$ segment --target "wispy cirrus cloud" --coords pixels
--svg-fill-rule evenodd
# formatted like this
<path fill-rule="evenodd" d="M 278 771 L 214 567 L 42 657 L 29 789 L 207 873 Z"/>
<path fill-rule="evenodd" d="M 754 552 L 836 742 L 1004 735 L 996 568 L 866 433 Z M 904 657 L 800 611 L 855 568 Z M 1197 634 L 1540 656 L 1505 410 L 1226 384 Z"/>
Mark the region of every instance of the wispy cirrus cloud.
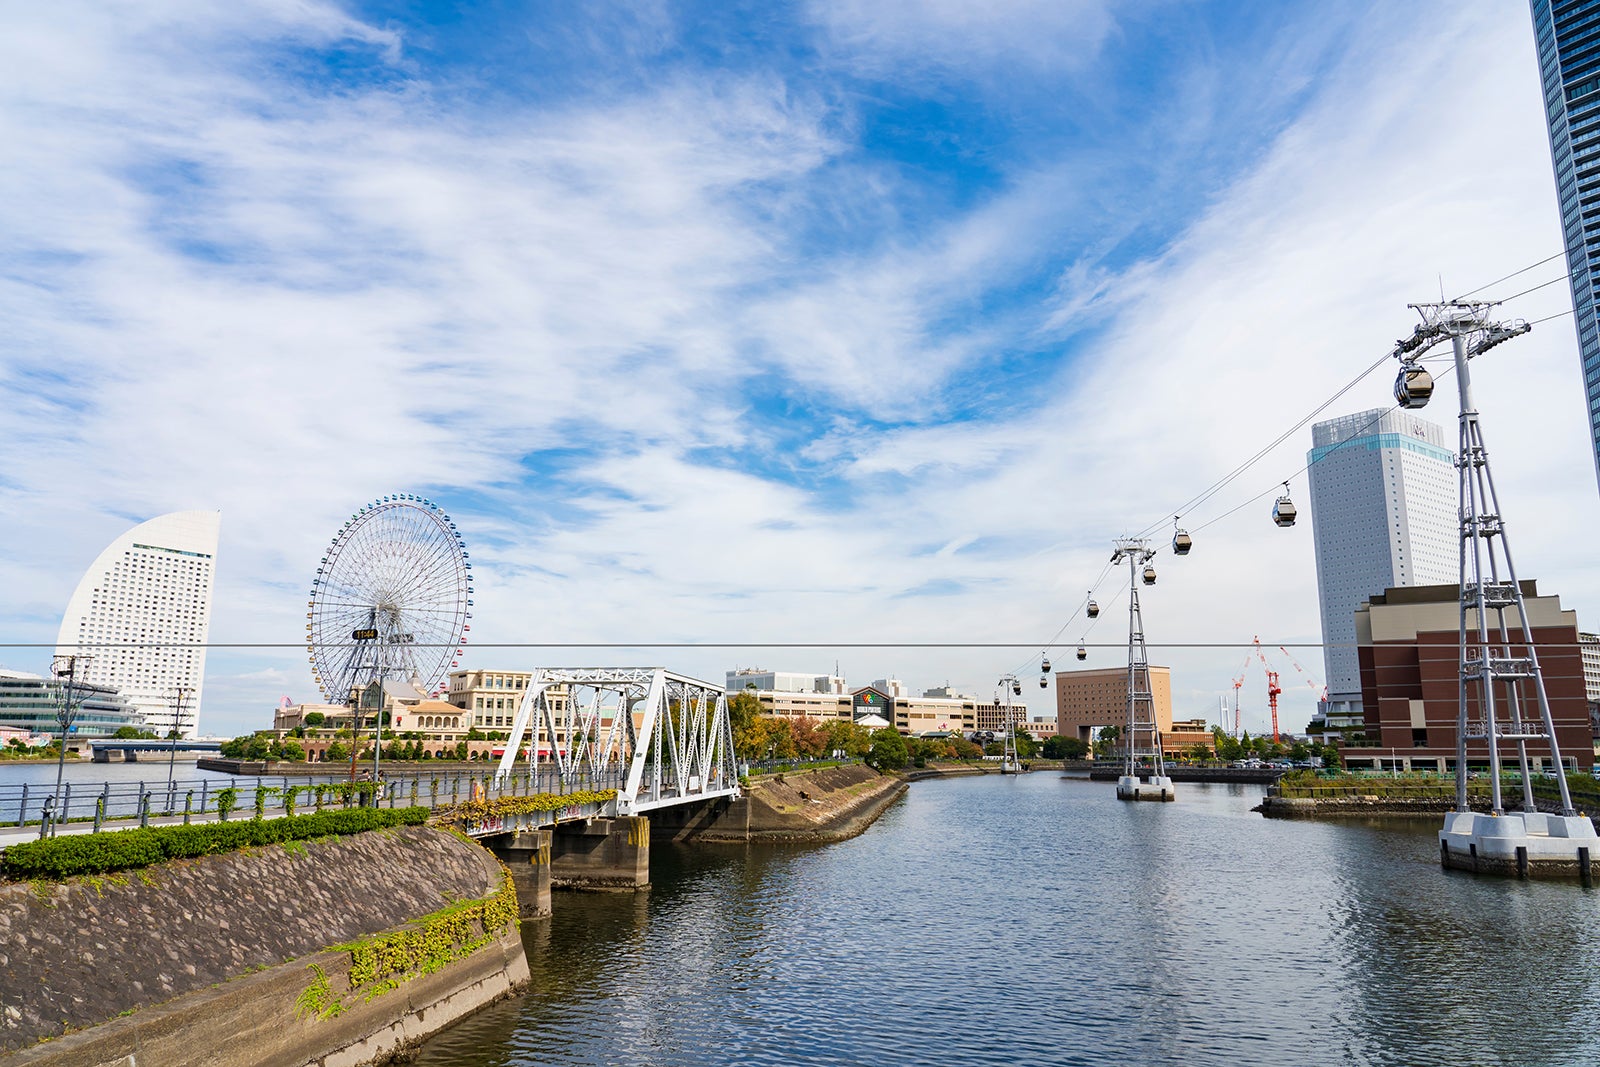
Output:
<path fill-rule="evenodd" d="M 0 256 L 0 373 L 13 397 L 0 450 L 9 634 L 48 641 L 79 568 L 130 521 L 184 506 L 222 507 L 224 542 L 213 634 L 219 641 L 297 639 L 306 583 L 325 540 L 357 504 L 392 490 L 428 492 L 460 520 L 480 570 L 474 636 L 486 641 L 831 641 L 791 653 L 792 665 L 981 688 L 1030 651 L 851 651 L 849 642 L 1045 640 L 1103 568 L 1109 536 L 1150 525 L 1373 359 L 1441 268 L 1473 284 L 1549 254 L 1558 239 L 1531 58 L 1501 48 L 1527 21 L 1487 4 L 1388 12 L 1365 31 L 1251 24 L 1249 64 L 1218 60 L 1233 24 L 1163 39 L 1161 91 L 1140 96 L 1153 25 L 1107 5 L 1014 5 L 979 25 L 952 5 L 810 5 L 811 28 L 764 24 L 728 63 L 740 26 L 724 25 L 712 46 L 672 11 L 520 29 L 533 51 L 506 56 L 455 27 L 367 24 L 333 3 L 35 8 L 0 48 L 0 136 L 19 150 L 0 176 L 0 221 L 15 238 Z M 1152 638 L 1316 634 L 1308 532 L 1271 529 L 1262 503 L 1216 523 L 1150 595 Z M 1578 528 L 1593 519 L 1568 337 L 1559 321 L 1519 344 L 1519 362 L 1484 367 L 1506 425 L 1571 426 L 1559 463 L 1532 437 L 1502 445 L 1512 503 Z M 311 695 L 294 651 L 213 657 L 207 728 L 230 732 L 259 722 L 282 690 Z M 1594 577 L 1562 556 L 1559 535 L 1529 524 L 1518 557 L 1571 597 L 1592 598 Z M 1508 150 L 1471 168 L 1442 168 L 1459 113 L 1507 131 Z M 1238 667 L 1192 651 L 1173 655 L 1190 714 Z M 966 111 L 926 77 L 972 77 L 958 62 L 1020 70 L 1018 96 L 991 79 Z M 1254 494 L 1297 469 L 1306 442 L 1294 439 L 1239 488 Z M 1040 65 L 1071 52 L 1071 109 L 1023 109 L 1063 84 Z M 742 653 L 686 649 L 672 665 L 715 678 Z M 548 65 L 551 89 L 518 94 L 527 54 Z M 528 667 L 542 652 L 507 649 L 474 660 Z M 1245 498 L 1232 493 L 1188 520 L 1197 527 Z M 1118 641 L 1111 610 L 1093 636 Z"/>

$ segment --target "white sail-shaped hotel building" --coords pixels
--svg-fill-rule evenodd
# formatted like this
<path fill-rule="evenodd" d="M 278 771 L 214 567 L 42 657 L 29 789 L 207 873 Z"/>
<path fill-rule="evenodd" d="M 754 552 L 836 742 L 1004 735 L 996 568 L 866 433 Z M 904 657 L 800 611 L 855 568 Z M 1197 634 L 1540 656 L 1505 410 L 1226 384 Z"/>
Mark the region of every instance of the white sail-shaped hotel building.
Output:
<path fill-rule="evenodd" d="M 144 715 L 145 727 L 163 738 L 173 729 L 181 690 L 183 714 L 176 727 L 184 738 L 196 736 L 221 512 L 196 510 L 170 513 L 141 523 L 113 541 L 95 560 L 78 585 L 65 612 L 57 642 L 57 656 L 79 655 L 78 678 L 95 684 L 113 686 Z"/>

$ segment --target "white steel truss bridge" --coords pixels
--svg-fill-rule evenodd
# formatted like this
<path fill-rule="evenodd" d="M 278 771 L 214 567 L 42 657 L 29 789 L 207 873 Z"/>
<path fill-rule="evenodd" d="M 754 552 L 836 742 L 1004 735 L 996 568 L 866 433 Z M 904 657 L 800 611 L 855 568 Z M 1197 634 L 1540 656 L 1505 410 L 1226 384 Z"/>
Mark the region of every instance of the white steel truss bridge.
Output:
<path fill-rule="evenodd" d="M 684 676 L 659 667 L 536 668 L 519 704 L 495 778 L 497 785 L 516 773 L 518 756 L 525 756 L 526 774 L 533 780 L 554 768 L 564 789 L 583 789 L 590 783 L 617 782 L 617 795 L 606 815 L 623 816 L 641 814 L 650 810 L 740 794 L 727 701 L 721 685 Z"/>

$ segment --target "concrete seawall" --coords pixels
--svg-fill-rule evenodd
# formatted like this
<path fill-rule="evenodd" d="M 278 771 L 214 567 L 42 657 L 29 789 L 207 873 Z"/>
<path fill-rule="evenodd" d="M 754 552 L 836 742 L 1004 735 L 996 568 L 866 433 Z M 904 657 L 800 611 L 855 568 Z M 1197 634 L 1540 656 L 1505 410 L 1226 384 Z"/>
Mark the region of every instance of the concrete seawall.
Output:
<path fill-rule="evenodd" d="M 143 871 L 58 884 L 0 884 L 0 1063 L 5 1067 L 127 1065 L 353 1065 L 386 1061 L 409 1045 L 526 983 L 529 972 L 515 921 L 483 935 L 474 949 L 428 974 L 351 990 L 352 952 L 328 946 L 400 928 L 455 901 L 489 900 L 502 891 L 504 871 L 488 852 L 443 831 L 410 827 L 157 865 Z M 322 1012 L 309 1007 L 317 985 L 328 991 Z"/>
<path fill-rule="evenodd" d="M 657 839 L 716 843 L 761 841 L 774 842 L 824 843 L 852 838 L 866 830 L 908 788 L 901 778 L 881 774 L 865 766 L 851 765 L 755 778 L 740 799 L 696 811 L 654 813 L 651 821 Z"/>

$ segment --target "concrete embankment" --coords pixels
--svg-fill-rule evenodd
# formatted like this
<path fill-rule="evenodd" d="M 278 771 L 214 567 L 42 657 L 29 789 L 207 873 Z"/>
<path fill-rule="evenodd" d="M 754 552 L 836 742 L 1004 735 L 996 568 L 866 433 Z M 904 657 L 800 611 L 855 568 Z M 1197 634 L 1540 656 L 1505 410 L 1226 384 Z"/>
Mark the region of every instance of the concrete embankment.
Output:
<path fill-rule="evenodd" d="M 677 815 L 669 811 L 653 814 L 652 827 L 658 839 L 709 842 L 747 842 L 751 841 L 821 843 L 843 840 L 864 832 L 907 788 L 905 781 L 858 764 L 753 778 L 742 798 L 711 809 Z"/>
<path fill-rule="evenodd" d="M 1348 794 L 1308 797 L 1284 797 L 1269 794 L 1255 809 L 1268 818 L 1287 819 L 1318 818 L 1397 818 L 1441 817 L 1455 809 L 1455 796 L 1433 795 L 1420 796 L 1369 794 Z M 1475 812 L 1486 813 L 1492 810 L 1488 796 L 1470 795 L 1469 806 Z M 1560 804 L 1538 799 L 1537 809 L 1549 814 L 1560 814 Z M 1521 798 L 1508 796 L 1507 803 L 1510 808 L 1520 810 Z"/>
<path fill-rule="evenodd" d="M 418 1040 L 527 983 L 528 971 L 502 868 L 487 852 L 446 832 L 419 826 L 162 863 L 143 870 L 58 883 L 0 883 L 0 1063 L 8 1067 L 92 1067 L 96 1065 L 353 1065 L 386 1062 Z M 443 938 L 429 926 L 428 967 L 390 973 L 342 943 L 411 928 L 413 919 L 448 913 Z M 489 922 L 510 907 L 510 921 Z"/>

